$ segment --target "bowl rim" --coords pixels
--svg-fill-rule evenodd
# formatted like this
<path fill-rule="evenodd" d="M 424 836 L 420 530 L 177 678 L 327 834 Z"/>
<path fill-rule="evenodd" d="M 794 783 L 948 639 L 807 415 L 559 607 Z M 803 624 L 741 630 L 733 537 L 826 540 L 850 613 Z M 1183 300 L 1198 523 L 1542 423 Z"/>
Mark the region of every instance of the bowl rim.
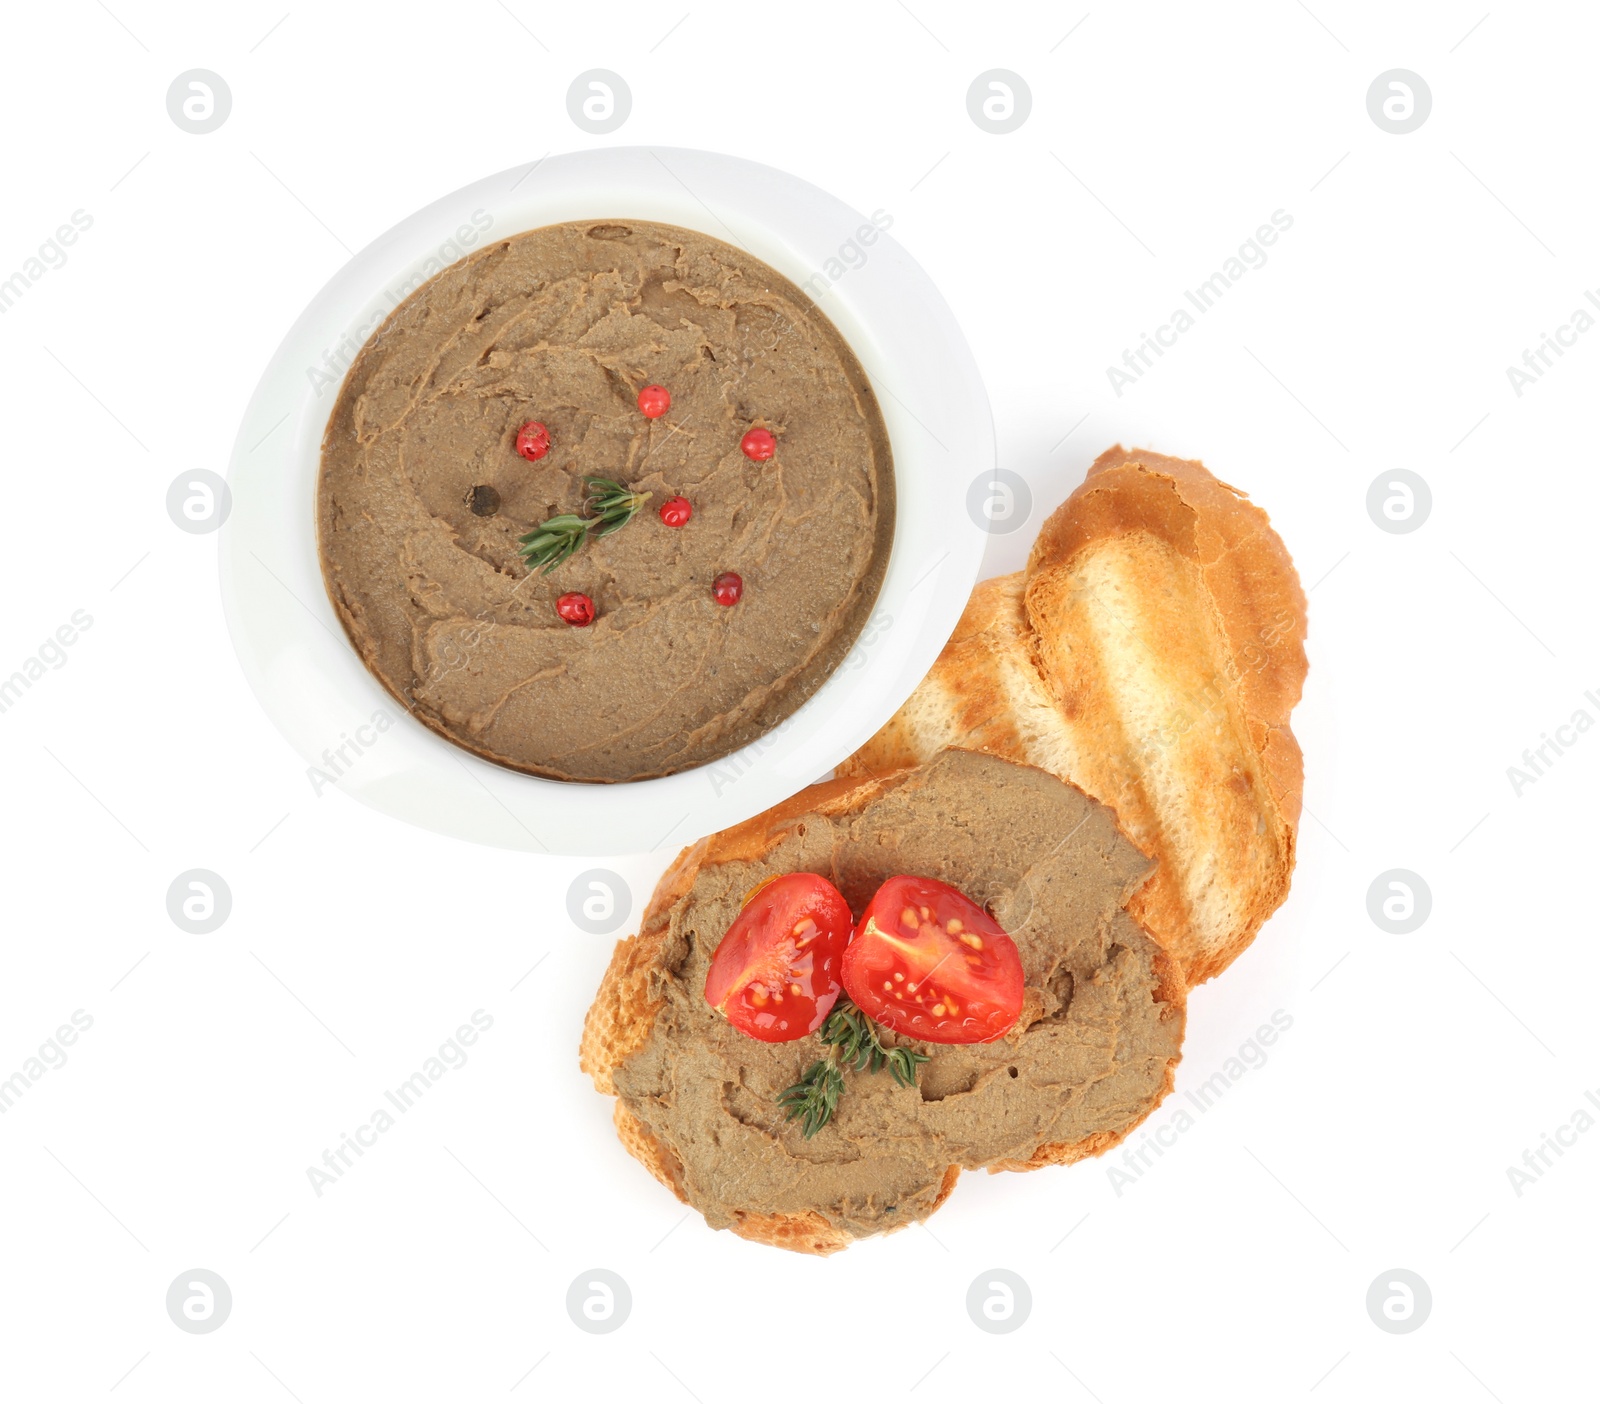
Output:
<path fill-rule="evenodd" d="M 232 507 L 219 532 L 219 576 L 230 637 L 253 693 L 302 761 L 316 798 L 336 788 L 393 817 L 468 841 L 522 851 L 593 857 L 651 852 L 748 819 L 825 775 L 887 721 L 924 675 L 953 630 L 981 569 L 987 536 L 968 490 L 994 472 L 994 430 L 983 380 L 953 314 L 926 273 L 887 232 L 893 215 L 867 217 L 794 175 L 738 157 L 684 148 L 629 146 L 564 153 L 484 177 L 407 216 L 352 257 L 310 300 L 265 368 L 236 436 L 228 476 Z M 426 279 L 489 241 L 569 219 L 630 218 L 680 225 L 739 245 L 805 289 L 853 349 L 873 384 L 891 445 L 896 488 L 895 538 L 874 609 L 852 651 L 801 707 L 749 746 L 701 766 L 653 779 L 603 784 L 544 779 L 486 761 L 409 716 L 360 660 L 327 596 L 316 539 L 315 496 L 323 434 L 347 365 L 385 316 Z"/>

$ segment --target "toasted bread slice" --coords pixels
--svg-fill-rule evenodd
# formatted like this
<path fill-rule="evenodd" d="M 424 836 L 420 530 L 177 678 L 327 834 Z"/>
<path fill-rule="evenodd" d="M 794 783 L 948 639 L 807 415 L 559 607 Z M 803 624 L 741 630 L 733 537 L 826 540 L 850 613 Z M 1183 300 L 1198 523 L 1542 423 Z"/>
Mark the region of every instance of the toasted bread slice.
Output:
<path fill-rule="evenodd" d="M 1184 1022 L 1184 985 L 1173 961 L 1128 915 L 1125 903 L 1150 870 L 1103 807 L 1038 769 L 952 751 L 930 766 L 880 777 L 840 778 L 814 786 L 769 812 L 693 845 L 668 869 L 647 906 L 638 935 L 619 942 L 585 1023 L 579 1061 L 600 1091 L 619 1095 L 614 1120 L 624 1146 L 680 1199 L 747 1239 L 809 1253 L 829 1254 L 867 1234 L 897 1230 L 942 1206 L 963 1169 L 1028 1170 L 1098 1154 L 1121 1141 L 1170 1091 Z M 846 1071 L 847 1091 L 833 1122 L 810 1142 L 776 1108 L 772 1096 L 822 1051 L 815 1039 L 766 1046 L 737 1033 L 703 1001 L 705 966 L 749 886 L 778 871 L 816 871 L 831 877 L 856 906 L 901 864 L 930 876 L 967 877 L 969 894 L 991 906 L 1018 943 L 1030 989 L 1022 1021 L 1006 1039 L 987 1045 L 920 1045 L 933 1055 L 916 1089 L 899 1088 L 885 1075 Z M 1004 1150 L 974 1153 L 975 1142 L 988 1140 Z"/>
<path fill-rule="evenodd" d="M 931 674 L 890 722 L 839 770 L 856 777 L 925 761 L 944 746 L 960 746 L 1025 761 L 1072 781 L 1114 809 L 1126 834 L 1159 864 L 1154 878 L 1131 899 L 1129 910 L 1176 956 L 1190 986 L 1215 976 L 1236 957 L 1287 895 L 1301 801 L 1302 755 L 1287 723 L 1306 676 L 1304 596 L 1289 554 L 1261 509 L 1196 463 L 1117 447 L 1100 456 L 1081 485 L 1043 526 L 1025 572 L 981 583 Z"/>

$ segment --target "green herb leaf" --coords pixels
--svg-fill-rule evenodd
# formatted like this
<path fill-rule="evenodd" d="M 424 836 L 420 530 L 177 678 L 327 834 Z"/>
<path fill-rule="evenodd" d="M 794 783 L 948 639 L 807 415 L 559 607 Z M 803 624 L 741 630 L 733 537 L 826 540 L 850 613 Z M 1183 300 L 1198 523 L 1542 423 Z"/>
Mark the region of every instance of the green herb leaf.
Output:
<path fill-rule="evenodd" d="M 778 1105 L 784 1109 L 788 1120 L 799 1118 L 804 1136 L 809 1140 L 831 1119 L 844 1089 L 843 1075 L 830 1056 L 813 1064 L 799 1082 L 786 1089 L 778 1098 Z"/>
<path fill-rule="evenodd" d="M 887 1067 L 898 1086 L 915 1087 L 920 1065 L 929 1061 L 931 1056 L 908 1048 L 884 1048 L 876 1024 L 857 1006 L 842 994 L 817 1034 L 827 1049 L 827 1055 L 809 1068 L 800 1081 L 779 1094 L 778 1105 L 786 1111 L 787 1119 L 800 1118 L 802 1130 L 808 1140 L 830 1121 L 845 1087 L 841 1068 L 875 1073 Z"/>
<path fill-rule="evenodd" d="M 894 1080 L 903 1087 L 912 1087 L 916 1085 L 919 1065 L 930 1060 L 928 1055 L 905 1048 L 896 1048 L 887 1052 L 888 1067 Z"/>
<path fill-rule="evenodd" d="M 548 573 L 581 550 L 588 533 L 604 537 L 624 527 L 650 499 L 651 494 L 634 492 L 614 479 L 584 478 L 586 515 L 566 513 L 553 516 L 519 539 L 520 552 L 530 569 Z"/>

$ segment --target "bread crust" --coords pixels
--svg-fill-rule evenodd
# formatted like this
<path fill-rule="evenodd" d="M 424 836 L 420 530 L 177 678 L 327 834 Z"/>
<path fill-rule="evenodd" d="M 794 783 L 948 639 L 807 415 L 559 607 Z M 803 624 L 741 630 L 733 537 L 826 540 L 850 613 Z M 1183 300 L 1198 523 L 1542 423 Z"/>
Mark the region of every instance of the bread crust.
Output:
<path fill-rule="evenodd" d="M 1305 647 L 1308 605 L 1291 557 L 1265 512 L 1246 493 L 1215 477 L 1202 463 L 1116 445 L 1094 461 L 1082 486 L 1044 523 L 1029 556 L 1027 596 L 1030 619 L 1039 633 L 1053 580 L 1080 555 L 1110 537 L 1130 531 L 1149 531 L 1200 566 L 1237 677 L 1240 698 L 1257 748 L 1267 762 L 1274 793 L 1290 826 L 1298 824 L 1303 784 L 1302 753 L 1289 728 L 1289 716 L 1300 699 L 1308 669 Z"/>
<path fill-rule="evenodd" d="M 614 1072 L 644 1045 L 665 999 L 651 991 L 651 973 L 658 968 L 670 929 L 670 914 L 705 865 L 760 859 L 777 846 L 791 826 L 810 814 L 834 816 L 855 812 L 909 776 L 909 769 L 882 775 L 844 775 L 812 786 L 763 814 L 684 849 L 660 880 L 641 919 L 640 933 L 618 941 L 583 1027 L 579 1061 L 599 1092 L 616 1095 Z M 735 1210 L 732 1232 L 751 1241 L 824 1257 L 857 1240 L 816 1212 L 757 1214 Z M 612 1116 L 622 1145 L 681 1201 L 687 1203 L 679 1164 L 671 1151 L 618 1099 Z M 1095 1133 L 1076 1142 L 1041 1144 L 1028 1159 L 997 1162 L 988 1169 L 1020 1172 L 1069 1163 L 1101 1153 L 1124 1140 L 1142 1118 L 1114 1133 Z M 1177 966 L 1156 942 L 1152 954 L 1157 978 L 1156 1001 L 1167 1006 L 1166 1018 L 1184 1017 L 1187 989 Z M 936 1210 L 950 1197 L 961 1173 L 960 1166 L 950 1164 L 945 1171 L 931 1207 Z M 1151 1101 L 1151 1111 L 1172 1091 L 1176 1056 L 1168 1062 L 1160 1095 Z"/>
<path fill-rule="evenodd" d="M 839 769 L 857 777 L 926 761 L 945 745 L 976 749 L 1049 769 L 1113 808 L 1126 835 L 1159 863 L 1155 877 L 1129 902 L 1129 911 L 1176 957 L 1190 986 L 1213 977 L 1234 960 L 1287 895 L 1301 806 L 1302 756 L 1288 721 L 1305 679 L 1305 598 L 1289 554 L 1261 508 L 1196 462 L 1116 446 L 1097 459 L 1082 485 L 1044 522 L 1025 571 L 981 583 L 929 677 L 887 725 Z"/>

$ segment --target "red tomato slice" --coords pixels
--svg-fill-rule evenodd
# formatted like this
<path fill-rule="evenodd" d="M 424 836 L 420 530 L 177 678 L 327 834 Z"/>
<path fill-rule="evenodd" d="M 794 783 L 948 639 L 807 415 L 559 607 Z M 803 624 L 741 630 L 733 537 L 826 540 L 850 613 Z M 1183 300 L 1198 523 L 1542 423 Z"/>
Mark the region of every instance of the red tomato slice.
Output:
<path fill-rule="evenodd" d="M 954 1044 L 990 1042 L 1008 1032 L 1021 1014 L 1025 979 L 1015 943 L 981 907 L 947 884 L 925 877 L 897 876 L 885 881 L 868 905 L 844 958 L 841 975 L 845 991 L 869 1017 L 891 1030 L 928 1042 Z"/>
<path fill-rule="evenodd" d="M 839 965 L 852 931 L 852 913 L 834 884 L 813 873 L 792 873 L 768 880 L 754 889 L 717 948 L 706 979 L 705 996 L 741 1032 L 765 1042 L 793 1041 L 814 1032 L 821 1026 L 840 995 Z"/>

